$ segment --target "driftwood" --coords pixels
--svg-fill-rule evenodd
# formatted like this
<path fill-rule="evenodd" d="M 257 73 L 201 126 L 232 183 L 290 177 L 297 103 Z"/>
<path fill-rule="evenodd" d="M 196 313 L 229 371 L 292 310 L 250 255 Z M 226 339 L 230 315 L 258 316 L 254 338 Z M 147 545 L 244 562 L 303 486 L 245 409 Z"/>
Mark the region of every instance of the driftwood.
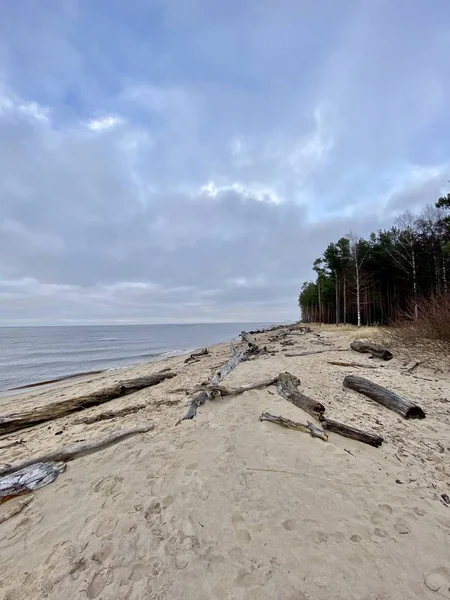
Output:
<path fill-rule="evenodd" d="M 345 352 L 348 350 L 346 349 L 335 348 L 331 349 L 326 349 L 309 351 L 299 352 L 289 352 L 283 353 L 287 357 L 297 357 L 302 356 L 311 355 L 328 352 Z"/>
<path fill-rule="evenodd" d="M 329 361 L 327 361 L 328 364 L 337 366 L 350 367 L 360 368 L 377 369 L 377 365 L 365 364 L 364 364 L 353 362 L 330 361 Z"/>
<path fill-rule="evenodd" d="M 355 341 L 350 344 L 351 349 L 357 352 L 362 353 L 366 353 L 370 354 L 375 357 L 380 358 L 386 361 L 391 360 L 393 356 L 392 352 L 381 346 L 361 341 Z"/>
<path fill-rule="evenodd" d="M 414 403 L 379 385 L 361 377 L 349 375 L 344 378 L 343 386 L 363 394 L 387 408 L 396 412 L 407 419 L 422 419 L 426 417 L 425 413 L 421 407 Z"/>
<path fill-rule="evenodd" d="M 259 420 L 262 421 L 267 421 L 278 424 L 284 427 L 307 433 L 309 433 L 312 437 L 316 437 L 322 439 L 323 441 L 327 441 L 328 437 L 326 433 L 321 429 L 316 426 L 312 423 L 308 421 L 306 425 L 302 423 L 293 421 L 289 419 L 283 417 L 270 414 L 270 413 L 265 412 L 260 415 Z"/>
<path fill-rule="evenodd" d="M 188 357 L 184 360 L 184 363 L 196 362 L 200 357 L 210 354 L 207 348 L 204 348 L 201 350 L 193 353 Z"/>
<path fill-rule="evenodd" d="M 210 389 L 204 390 L 195 395 L 189 403 L 189 408 L 185 416 L 178 421 L 175 425 L 179 425 L 184 420 L 191 420 L 196 416 L 198 408 L 204 404 L 207 400 L 211 400 L 220 393 L 213 388 L 218 386 L 225 376 L 229 374 L 239 363 L 247 359 L 248 356 L 247 351 L 236 352 L 232 344 L 232 349 L 233 355 L 230 360 L 221 367 L 210 379 L 207 385 Z"/>
<path fill-rule="evenodd" d="M 254 346 L 258 346 L 255 339 L 248 333 L 244 331 L 242 331 L 240 335 L 240 336 L 242 340 L 243 341 L 248 344 L 249 347 Z"/>
<path fill-rule="evenodd" d="M 66 400 L 56 402 L 18 413 L 14 413 L 0 417 L 0 435 L 11 433 L 30 426 L 56 419 L 89 407 L 95 406 L 132 393 L 157 384 L 167 379 L 175 377 L 175 373 L 165 370 L 154 374 L 121 382 L 91 393 Z"/>
<path fill-rule="evenodd" d="M 323 428 L 334 433 L 368 444 L 375 447 L 379 447 L 384 440 L 381 436 L 352 427 L 324 417 L 321 417 L 321 424 Z"/>
<path fill-rule="evenodd" d="M 277 389 L 280 395 L 296 406 L 307 412 L 316 419 L 319 419 L 321 414 L 325 411 L 325 407 L 320 403 L 302 394 L 298 389 L 300 382 L 298 378 L 287 372 L 280 374 L 278 378 Z"/>
<path fill-rule="evenodd" d="M 70 423 L 74 425 L 85 424 L 90 424 L 105 420 L 126 416 L 126 415 L 135 413 L 147 407 L 148 403 L 135 404 L 137 405 L 127 406 L 117 410 L 103 411 L 92 415 L 79 418 Z"/>
<path fill-rule="evenodd" d="M 207 400 L 211 400 L 220 394 L 218 387 L 220 383 L 239 363 L 258 355 L 267 353 L 267 347 L 260 348 L 250 334 L 246 332 L 242 332 L 241 337 L 247 344 L 246 349 L 238 352 L 232 342 L 231 347 L 232 356 L 210 379 L 206 385 L 206 389 L 204 389 L 194 396 L 188 405 L 189 407 L 186 415 L 177 422 L 175 426 L 179 425 L 184 420 L 191 420 L 196 416 L 198 408 L 204 404 Z"/>
<path fill-rule="evenodd" d="M 295 342 L 293 340 L 289 339 L 284 339 L 280 341 L 280 345 L 284 347 L 289 346 L 294 346 L 295 344 Z"/>
<path fill-rule="evenodd" d="M 0 512 L 0 524 L 8 520 L 14 516 L 18 514 L 27 506 L 31 503 L 34 498 L 34 494 L 27 494 L 19 500 L 6 510 Z"/>
<path fill-rule="evenodd" d="M 64 463 L 56 462 L 42 462 L 38 461 L 16 470 L 12 473 L 5 476 L 0 479 L 0 504 L 19 495 L 29 494 L 31 491 L 36 490 L 51 483 L 65 470 L 66 466 Z"/>
<path fill-rule="evenodd" d="M 153 424 L 137 425 L 130 429 L 113 431 L 107 435 L 90 440 L 76 443 L 56 450 L 43 455 L 9 464 L 0 467 L 0 477 L 14 473 L 38 463 L 56 463 L 60 462 L 65 463 L 80 457 L 85 456 L 104 449 L 112 445 L 137 434 L 145 433 L 155 428 Z M 0 480 L 0 487 L 3 481 Z"/>
<path fill-rule="evenodd" d="M 216 392 L 216 395 L 225 396 L 231 396 L 238 395 L 247 391 L 264 388 L 277 383 L 279 377 L 274 377 L 252 384 L 241 386 L 237 388 L 228 388 L 220 385 L 212 386 L 208 383 L 193 390 L 189 393 L 197 393 L 203 391 L 212 391 Z M 187 391 L 182 388 L 176 391 Z"/>

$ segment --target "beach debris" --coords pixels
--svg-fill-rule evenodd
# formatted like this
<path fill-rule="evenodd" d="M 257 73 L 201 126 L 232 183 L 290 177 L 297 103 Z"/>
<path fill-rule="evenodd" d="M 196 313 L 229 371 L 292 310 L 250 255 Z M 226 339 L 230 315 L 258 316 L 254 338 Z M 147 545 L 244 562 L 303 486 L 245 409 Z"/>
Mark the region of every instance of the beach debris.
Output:
<path fill-rule="evenodd" d="M 319 419 L 321 414 L 325 412 L 325 407 L 320 403 L 306 396 L 297 389 L 300 384 L 300 380 L 295 376 L 287 372 L 281 373 L 278 376 L 277 389 L 280 395 L 293 404 L 308 413 L 315 418 Z"/>
<path fill-rule="evenodd" d="M 139 411 L 148 407 L 149 403 L 147 402 L 124 407 L 116 410 L 103 411 L 93 414 L 79 418 L 70 423 L 73 425 L 88 424 L 95 423 L 101 421 L 125 416 L 129 414 L 133 414 Z"/>
<path fill-rule="evenodd" d="M 308 421 L 306 425 L 302 423 L 293 421 L 289 419 L 279 416 L 273 415 L 267 412 L 265 412 L 260 415 L 259 420 L 272 422 L 287 428 L 292 429 L 303 432 L 308 433 L 313 437 L 316 437 L 324 441 L 328 441 L 328 436 L 323 430 L 316 426 L 312 423 Z"/>
<path fill-rule="evenodd" d="M 99 390 L 94 391 L 90 393 L 40 406 L 22 412 L 14 413 L 0 417 L 0 435 L 11 433 L 40 423 L 47 422 L 90 407 L 99 405 L 115 399 L 158 384 L 167 379 L 173 378 L 177 374 L 166 370 L 149 375 L 122 381 Z"/>
<path fill-rule="evenodd" d="M 398 413 L 406 419 L 422 419 L 426 417 L 425 413 L 421 407 L 414 403 L 379 385 L 364 378 L 353 375 L 349 375 L 344 378 L 343 386 L 358 392 L 377 402 L 385 407 Z"/>
<path fill-rule="evenodd" d="M 350 348 L 355 351 L 361 353 L 367 353 L 375 357 L 380 358 L 386 361 L 391 360 L 393 356 L 392 352 L 381 346 L 367 342 L 363 341 L 354 341 L 350 344 Z"/>
<path fill-rule="evenodd" d="M 383 443 L 384 439 L 379 435 L 372 433 L 332 420 L 328 419 L 321 415 L 320 422 L 324 429 L 343 436 L 352 439 L 368 444 L 375 447 L 379 447 Z"/>
<path fill-rule="evenodd" d="M 27 506 L 31 503 L 34 498 L 34 494 L 28 494 L 8 503 L 8 506 L 3 506 L 0 510 L 0 524 L 8 520 L 14 516 L 20 513 Z"/>
<path fill-rule="evenodd" d="M 209 354 L 208 348 L 204 348 L 201 350 L 193 353 L 183 361 L 186 364 L 192 362 L 198 362 L 200 358 L 200 357 L 205 356 Z"/>
<path fill-rule="evenodd" d="M 447 494 L 443 493 L 442 495 L 441 493 L 441 501 L 445 506 L 449 506 L 450 504 L 450 498 Z"/>
<path fill-rule="evenodd" d="M 377 369 L 378 365 L 369 364 L 365 364 L 353 362 L 330 361 L 329 361 L 327 361 L 328 364 L 336 366 L 349 367 L 360 368 Z"/>
<path fill-rule="evenodd" d="M 93 453 L 104 449 L 137 434 L 145 433 L 154 429 L 154 424 L 149 423 L 135 426 L 129 429 L 116 430 L 106 435 L 85 441 L 77 442 L 71 445 L 57 449 L 46 454 L 4 465 L 0 467 L 0 477 L 3 477 L 42 463 L 63 463 L 71 461 L 82 456 L 86 456 Z M 0 491 L 2 488 L 2 484 L 4 480 L 0 479 Z"/>
<path fill-rule="evenodd" d="M 200 392 L 196 394 L 188 404 L 189 408 L 185 416 L 178 420 L 175 424 L 175 427 L 185 420 L 191 420 L 196 416 L 198 408 L 204 404 L 207 400 L 211 400 L 221 394 L 218 387 L 221 381 L 240 363 L 262 354 L 267 354 L 267 347 L 260 348 L 252 336 L 243 330 L 240 335 L 247 347 L 243 350 L 238 350 L 232 342 L 230 346 L 232 357 L 214 373 Z"/>
<path fill-rule="evenodd" d="M 304 395 L 298 388 L 300 380 L 295 376 L 287 372 L 279 374 L 278 378 L 277 389 L 280 395 L 318 420 L 324 429 L 343 436 L 352 439 L 377 447 L 382 444 L 383 438 L 375 434 L 361 430 L 333 420 L 327 419 L 324 414 L 326 409 L 322 404 Z"/>
<path fill-rule="evenodd" d="M 412 373 L 419 365 L 420 367 L 421 362 L 417 360 L 415 360 L 410 363 L 406 365 L 405 370 L 406 371 L 410 373 Z"/>
<path fill-rule="evenodd" d="M 24 495 L 52 483 L 66 468 L 65 464 L 61 462 L 45 461 L 39 461 L 32 464 L 25 465 L 19 469 L 14 469 L 13 473 L 0 478 L 0 504 L 10 499 L 20 495 Z"/>
<path fill-rule="evenodd" d="M 219 385 L 211 387 L 208 383 L 193 390 L 188 393 L 192 394 L 207 390 L 213 390 L 218 393 L 215 395 L 226 396 L 231 396 L 238 395 L 247 391 L 259 389 L 273 385 L 277 383 L 279 377 L 272 377 L 253 384 L 244 385 L 237 388 L 228 388 L 224 386 Z M 186 391 L 181 388 L 177 391 Z"/>
<path fill-rule="evenodd" d="M 283 339 L 285 340 L 281 340 L 280 345 L 284 347 L 289 346 L 294 346 L 295 344 L 295 342 L 291 339 Z"/>

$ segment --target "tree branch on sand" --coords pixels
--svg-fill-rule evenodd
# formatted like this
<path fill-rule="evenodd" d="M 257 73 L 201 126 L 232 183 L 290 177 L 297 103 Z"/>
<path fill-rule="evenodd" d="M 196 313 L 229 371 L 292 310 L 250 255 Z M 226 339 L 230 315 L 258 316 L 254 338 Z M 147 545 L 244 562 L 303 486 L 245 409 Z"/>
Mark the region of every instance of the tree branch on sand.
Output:
<path fill-rule="evenodd" d="M 157 384 L 167 379 L 173 378 L 177 374 L 165 369 L 165 370 L 149 375 L 120 382 L 84 395 L 51 403 L 43 406 L 39 406 L 26 411 L 11 414 L 0 417 L 0 435 L 12 433 L 28 427 L 63 417 L 74 412 L 80 411 L 84 409 L 102 404 Z"/>

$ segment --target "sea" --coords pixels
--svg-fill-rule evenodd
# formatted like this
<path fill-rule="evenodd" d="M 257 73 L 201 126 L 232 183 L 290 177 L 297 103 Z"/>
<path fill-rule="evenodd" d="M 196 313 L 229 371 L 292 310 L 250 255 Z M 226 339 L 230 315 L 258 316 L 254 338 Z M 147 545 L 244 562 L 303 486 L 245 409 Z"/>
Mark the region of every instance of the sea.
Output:
<path fill-rule="evenodd" d="M 156 360 L 160 357 L 184 352 L 222 342 L 226 342 L 238 336 L 242 330 L 266 328 L 270 323 L 203 323 L 199 324 L 74 326 L 0 327 L 0 393 L 16 388 L 91 372 L 116 369 L 144 362 Z"/>

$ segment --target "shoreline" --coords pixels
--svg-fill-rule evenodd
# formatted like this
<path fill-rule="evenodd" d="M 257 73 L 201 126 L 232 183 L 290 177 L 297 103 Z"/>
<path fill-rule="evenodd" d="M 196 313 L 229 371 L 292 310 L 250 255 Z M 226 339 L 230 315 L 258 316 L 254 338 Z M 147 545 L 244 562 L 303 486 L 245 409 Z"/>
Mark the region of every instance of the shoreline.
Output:
<path fill-rule="evenodd" d="M 288 372 L 300 379 L 300 391 L 324 405 L 330 418 L 383 436 L 385 441 L 378 449 L 330 432 L 327 441 L 259 419 L 263 411 L 305 424 L 312 417 L 280 395 L 274 385 L 214 399 L 199 406 L 196 418 L 174 425 L 185 415 L 192 392 L 230 359 L 230 342 L 207 346 L 210 353 L 188 363 L 184 361 L 189 352 L 111 372 L 36 387 L 1 402 L 2 417 L 90 395 L 121 382 L 127 382 L 170 369 L 175 376 L 153 386 L 0 437 L 0 465 L 25 460 L 136 427 L 153 428 L 100 451 L 73 460 L 54 482 L 36 491 L 32 502 L 21 508 L 22 512 L 1 522 L 4 512 L 23 501 L 20 497 L 0 505 L 3 577 L 0 588 L 6 597 L 21 599 L 47 596 L 47 600 L 75 597 L 136 600 L 141 597 L 177 598 L 257 598 L 261 600 L 305 598 L 334 599 L 358 600 L 368 595 L 416 600 L 428 597 L 424 581 L 436 587 L 435 579 L 446 574 L 442 551 L 447 545 L 450 523 L 441 495 L 449 494 L 450 461 L 445 446 L 450 413 L 443 399 L 450 396 L 450 374 L 435 377 L 422 364 L 409 376 L 399 355 L 386 362 L 353 352 L 348 348 L 356 332 L 314 330 L 309 334 L 265 332 L 253 334 L 257 344 L 270 352 L 240 363 L 222 382 L 228 390 L 251 385 Z M 345 374 L 356 373 L 422 404 L 427 419 L 407 420 L 341 385 Z"/>
<path fill-rule="evenodd" d="M 25 383 L 12 387 L 0 390 L 0 398 L 8 397 L 29 389 L 37 388 L 65 382 L 67 380 L 83 378 L 94 375 L 111 372 L 122 371 L 133 368 L 139 365 L 149 364 L 163 360 L 168 357 L 188 354 L 202 347 L 206 347 L 207 343 L 202 345 L 185 348 L 161 351 L 144 357 L 139 360 L 139 356 L 130 357 L 131 362 L 124 364 L 117 364 L 104 368 L 93 368 L 92 370 L 78 371 L 71 373 L 53 377 L 51 376 L 42 381 L 38 380 Z M 279 324 L 268 325 L 267 330 L 284 326 Z M 221 341 L 208 345 L 211 347 L 218 344 L 229 343 L 229 341 Z M 242 323 L 242 325 L 257 325 L 257 323 Z M 118 360 L 127 360 L 129 359 L 125 356 Z M 241 325 L 239 322 L 235 325 Z M 222 323 L 217 324 L 222 326 Z"/>

